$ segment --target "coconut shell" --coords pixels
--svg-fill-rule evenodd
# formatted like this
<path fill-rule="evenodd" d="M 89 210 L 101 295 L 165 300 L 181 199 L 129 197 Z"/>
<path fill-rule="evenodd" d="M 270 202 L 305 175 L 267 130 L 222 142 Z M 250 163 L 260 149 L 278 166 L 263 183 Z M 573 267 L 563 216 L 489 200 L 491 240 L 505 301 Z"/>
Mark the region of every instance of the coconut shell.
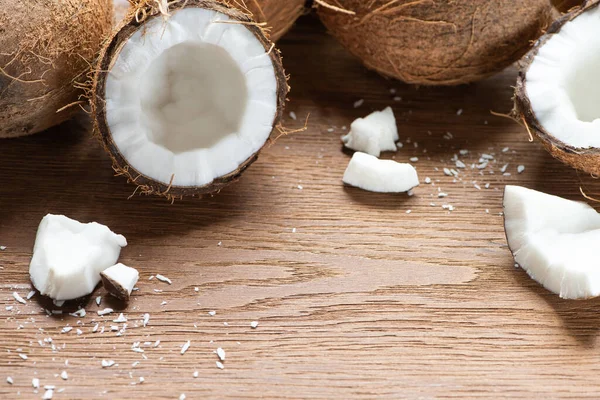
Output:
<path fill-rule="evenodd" d="M 563 13 L 567 12 L 573 8 L 582 5 L 584 2 L 584 0 L 552 0 L 554 7 L 558 10 Z"/>
<path fill-rule="evenodd" d="M 600 148 L 575 148 L 557 139 L 547 131 L 538 120 L 533 110 L 526 91 L 527 83 L 527 74 L 532 63 L 539 50 L 554 34 L 558 33 L 567 22 L 571 21 L 587 11 L 600 6 L 600 0 L 585 1 L 581 8 L 574 9 L 571 13 L 566 14 L 554 22 L 548 29 L 545 35 L 540 38 L 531 50 L 522 60 L 519 64 L 519 71 L 514 98 L 514 108 L 511 116 L 518 122 L 522 123 L 530 133 L 536 136 L 552 156 L 577 169 L 600 177 Z"/>
<path fill-rule="evenodd" d="M 244 2 L 245 6 L 252 14 L 254 19 L 258 22 L 265 22 L 272 41 L 277 41 L 290 29 L 295 22 L 306 10 L 305 5 L 307 0 L 237 0 Z"/>
<path fill-rule="evenodd" d="M 105 101 L 106 79 L 124 43 L 148 21 L 153 18 L 163 18 L 158 9 L 151 6 L 141 6 L 129 13 L 119 29 L 108 39 L 101 51 L 93 80 L 90 100 L 94 127 L 94 135 L 100 139 L 101 143 L 112 159 L 115 173 L 126 177 L 129 182 L 135 184 L 137 193 L 163 196 L 170 200 L 187 196 L 198 196 L 217 192 L 239 178 L 244 171 L 258 158 L 260 150 L 242 163 L 235 171 L 215 179 L 212 183 L 201 187 L 193 186 L 179 186 L 158 182 L 138 171 L 130 165 L 120 152 L 113 140 L 106 119 Z M 182 8 L 191 7 L 197 7 L 217 11 L 245 24 L 246 28 L 250 30 L 260 42 L 268 53 L 273 63 L 278 84 L 277 94 L 278 108 L 273 123 L 272 135 L 278 128 L 283 115 L 283 110 L 289 89 L 279 50 L 273 47 L 273 43 L 269 40 L 261 27 L 256 25 L 248 14 L 237 9 L 232 3 L 220 1 L 204 0 L 186 0 L 175 4 L 169 8 L 169 12 L 173 12 Z M 134 15 L 146 15 L 145 19 L 138 21 Z"/>
<path fill-rule="evenodd" d="M 87 74 L 101 46 L 102 40 L 111 29 L 112 17 L 112 0 L 0 0 L 0 137 L 15 137 L 36 133 L 65 121 L 80 109 L 76 105 L 59 111 L 63 107 L 79 100 L 82 91 L 75 88 L 74 84 L 88 80 Z"/>
<path fill-rule="evenodd" d="M 336 38 L 368 67 L 386 76 L 396 78 L 408 83 L 427 85 L 454 85 L 480 80 L 503 69 L 516 61 L 530 49 L 532 40 L 537 39 L 552 20 L 553 9 L 548 0 L 446 0 L 442 1 L 424 0 L 318 0 L 317 4 L 319 16 L 332 35 Z M 324 7 L 322 3 L 328 3 L 331 7 Z M 332 7 L 342 8 L 335 11 Z"/>

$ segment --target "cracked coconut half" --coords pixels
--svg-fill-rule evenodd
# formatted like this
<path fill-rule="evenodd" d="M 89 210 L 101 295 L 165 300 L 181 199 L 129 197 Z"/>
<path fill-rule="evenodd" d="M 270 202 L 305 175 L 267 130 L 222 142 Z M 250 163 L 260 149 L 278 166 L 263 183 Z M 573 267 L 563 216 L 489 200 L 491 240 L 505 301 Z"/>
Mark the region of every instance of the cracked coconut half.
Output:
<path fill-rule="evenodd" d="M 108 42 L 102 53 L 94 80 L 92 104 L 96 133 L 113 159 L 115 172 L 125 176 L 145 194 L 155 193 L 171 198 L 215 192 L 234 180 L 254 161 L 281 119 L 288 88 L 279 53 L 257 25 L 245 14 L 220 2 L 189 0 L 171 2 L 168 10 L 146 6 L 138 10 Z"/>
<path fill-rule="evenodd" d="M 574 167 L 595 175 L 600 175 L 600 74 L 600 33 L 600 0 L 587 1 L 582 8 L 578 8 L 555 22 L 544 36 L 538 41 L 533 49 L 522 61 L 516 89 L 513 117 L 525 125 L 530 134 L 535 134 L 553 156 Z"/>
<path fill-rule="evenodd" d="M 505 189 L 503 202 L 505 231 L 509 247 L 517 264 L 527 272 L 529 276 L 551 291 L 566 299 L 582 299 L 600 296 L 600 262 L 597 249 L 600 242 L 600 214 L 587 204 L 569 200 L 522 187 L 507 185 Z"/>

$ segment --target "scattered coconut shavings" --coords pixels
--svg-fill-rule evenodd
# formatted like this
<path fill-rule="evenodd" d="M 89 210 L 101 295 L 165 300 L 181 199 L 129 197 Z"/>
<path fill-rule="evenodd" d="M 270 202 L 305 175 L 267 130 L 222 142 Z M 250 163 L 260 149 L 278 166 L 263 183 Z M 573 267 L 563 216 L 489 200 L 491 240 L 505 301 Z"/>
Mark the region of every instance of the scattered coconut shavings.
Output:
<path fill-rule="evenodd" d="M 40 382 L 39 378 L 33 378 L 32 381 L 32 386 L 34 389 L 38 389 L 40 386 Z"/>
<path fill-rule="evenodd" d="M 145 382 L 145 378 L 143 377 L 139 377 L 139 382 L 140 384 Z"/>
<path fill-rule="evenodd" d="M 64 333 L 62 334 L 70 332 L 73 328 L 69 326 L 65 326 L 67 327 L 62 328 L 61 333 Z"/>
<path fill-rule="evenodd" d="M 443 168 L 443 171 L 446 176 L 453 176 L 452 171 L 451 173 L 450 169 L 446 168 Z"/>
<path fill-rule="evenodd" d="M 303 190 L 303 186 L 302 185 L 298 185 L 297 187 L 299 190 Z"/>
<path fill-rule="evenodd" d="M 362 106 L 364 103 L 364 99 L 360 99 L 356 101 L 355 101 L 353 105 L 355 107 L 353 108 L 358 108 Z"/>
<path fill-rule="evenodd" d="M 256 329 L 257 328 L 259 324 L 258 321 L 252 321 L 250 324 L 250 325 L 252 329 Z"/>
<path fill-rule="evenodd" d="M 26 354 L 20 353 L 18 354 L 21 359 L 26 360 L 28 359 L 28 356 Z"/>
<path fill-rule="evenodd" d="M 443 192 L 439 192 L 438 194 L 438 198 L 443 198 L 448 196 L 448 194 Z"/>
<path fill-rule="evenodd" d="M 18 302 L 22 304 L 26 304 L 25 298 L 24 300 L 17 292 L 13 292 L 12 294 L 14 299 Z"/>
<path fill-rule="evenodd" d="M 150 314 L 146 313 L 143 316 L 143 327 L 146 327 L 148 325 L 150 318 Z"/>
<path fill-rule="evenodd" d="M 92 331 L 94 333 L 98 331 L 99 325 L 100 324 L 96 323 L 93 328 Z"/>
<path fill-rule="evenodd" d="M 111 313 L 115 311 L 111 308 L 106 308 L 102 310 L 98 310 L 97 313 L 99 316 L 103 316 Z"/>
<path fill-rule="evenodd" d="M 42 400 L 51 400 L 53 397 L 53 389 L 47 389 L 44 394 L 42 398 Z"/>
<path fill-rule="evenodd" d="M 409 160 L 412 162 L 418 162 L 419 160 L 419 158 L 417 157 L 411 157 Z"/>
<path fill-rule="evenodd" d="M 455 207 L 449 204 L 445 204 L 441 206 L 443 207 L 442 208 L 449 211 L 454 211 Z"/>
<path fill-rule="evenodd" d="M 80 317 L 82 318 L 86 316 L 86 310 L 82 308 L 78 310 L 73 313 L 68 314 L 75 317 Z"/>
<path fill-rule="evenodd" d="M 520 175 L 523 171 L 524 173 L 525 167 L 524 165 L 520 165 L 517 167 L 517 171 Z"/>
<path fill-rule="evenodd" d="M 115 363 L 113 360 L 102 360 L 101 363 L 102 367 L 105 368 L 111 367 L 116 364 Z"/>
<path fill-rule="evenodd" d="M 502 166 L 500 170 L 503 173 L 505 173 L 509 165 L 510 164 L 506 164 Z"/>
<path fill-rule="evenodd" d="M 101 303 L 102 298 L 101 296 L 97 296 L 95 300 L 97 305 L 99 306 Z"/>
<path fill-rule="evenodd" d="M 412 209 L 411 211 L 410 209 L 406 211 L 406 214 L 411 214 L 412 213 Z"/>
<path fill-rule="evenodd" d="M 221 361 L 225 361 L 226 355 L 225 351 L 220 347 L 218 349 L 217 347 L 216 353 L 219 358 Z"/>
<path fill-rule="evenodd" d="M 113 322 L 118 323 L 122 323 L 127 322 L 127 318 L 125 317 L 123 313 L 120 313 L 118 317 L 117 318 L 113 320 Z"/>
<path fill-rule="evenodd" d="M 170 285 L 172 284 L 172 281 L 168 278 L 160 274 L 156 274 L 156 277 L 159 281 L 167 283 Z"/>
<path fill-rule="evenodd" d="M 31 291 L 27 294 L 26 299 L 29 300 L 36 294 L 36 291 L 33 290 Z"/>
<path fill-rule="evenodd" d="M 216 361 L 216 364 L 217 368 L 222 369 L 224 369 L 224 365 L 219 361 Z"/>
<path fill-rule="evenodd" d="M 194 371 L 193 373 L 193 377 L 196 378 L 198 378 L 199 374 L 199 373 L 198 371 Z"/>
<path fill-rule="evenodd" d="M 431 184 L 432 181 L 430 177 L 426 177 L 424 181 L 425 184 Z"/>
<path fill-rule="evenodd" d="M 505 153 L 509 151 L 509 147 L 504 147 L 502 150 L 503 153 Z"/>
<path fill-rule="evenodd" d="M 469 152 L 469 150 L 465 149 L 461 149 L 460 151 L 459 149 L 459 154 L 464 156 L 468 154 Z"/>
<path fill-rule="evenodd" d="M 9 311 L 13 310 L 13 306 L 5 306 L 5 310 L 8 311 Z"/>
<path fill-rule="evenodd" d="M 63 370 L 61 373 L 61 376 L 60 374 L 61 379 L 66 380 L 68 380 L 68 376 L 67 372 Z"/>
<path fill-rule="evenodd" d="M 207 313 L 211 316 L 215 316 L 216 315 L 216 311 L 210 311 Z"/>
<path fill-rule="evenodd" d="M 184 355 L 188 349 L 189 349 L 191 345 L 191 341 L 188 340 L 182 347 L 180 353 L 182 355 Z"/>
<path fill-rule="evenodd" d="M 462 168 L 462 169 L 466 168 L 466 164 L 463 162 L 459 160 L 456 160 L 455 164 L 457 168 Z"/>
<path fill-rule="evenodd" d="M 6 379 L 6 381 L 7 383 L 12 385 L 14 382 L 12 377 L 8 376 Z"/>

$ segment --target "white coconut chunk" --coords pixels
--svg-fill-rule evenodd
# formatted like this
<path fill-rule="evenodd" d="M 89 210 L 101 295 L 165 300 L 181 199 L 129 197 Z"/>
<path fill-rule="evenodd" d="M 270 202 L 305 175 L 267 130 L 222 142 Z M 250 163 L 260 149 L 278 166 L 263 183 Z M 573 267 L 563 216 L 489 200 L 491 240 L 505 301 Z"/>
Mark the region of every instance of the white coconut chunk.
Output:
<path fill-rule="evenodd" d="M 520 266 L 535 280 L 551 291 L 566 299 L 579 299 L 600 296 L 600 261 L 597 256 L 597 246 L 600 241 L 600 214 L 587 204 L 566 199 L 517 186 L 506 186 L 504 193 L 504 215 L 507 240 L 516 262 Z"/>
<path fill-rule="evenodd" d="M 381 111 L 376 111 L 364 118 L 360 118 L 354 121 L 351 125 L 349 133 L 341 138 L 346 147 L 353 150 L 363 152 L 378 157 L 382 151 L 396 151 L 397 149 L 395 142 L 399 140 L 398 132 L 396 122 L 393 111 L 390 106 Z"/>
<path fill-rule="evenodd" d="M 128 300 L 133 289 L 139 278 L 139 274 L 137 270 L 120 263 L 108 268 L 101 273 L 102 280 L 105 287 L 109 292 L 111 294 L 119 299 Z"/>
<path fill-rule="evenodd" d="M 560 31 L 552 35 L 544 45 L 540 47 L 527 72 L 526 91 L 536 118 L 548 133 L 564 143 L 577 148 L 600 147 L 600 77 L 597 72 L 600 68 L 600 35 L 589 33 L 598 31 L 600 19 L 600 6 L 587 11 L 571 21 L 564 24 Z"/>
<path fill-rule="evenodd" d="M 48 214 L 42 220 L 38 229 L 29 271 L 33 285 L 42 294 L 59 301 L 70 300 L 90 294 L 100 280 L 100 272 L 116 263 L 122 247 L 126 246 L 127 242 L 124 236 L 115 234 L 106 226 L 93 222 L 85 224 L 61 215 Z"/>
<path fill-rule="evenodd" d="M 115 145 L 130 165 L 143 174 L 161 183 L 182 186 L 203 186 L 209 184 L 216 178 L 233 172 L 263 146 L 271 133 L 277 109 L 277 79 L 272 61 L 264 47 L 254 34 L 243 25 L 218 12 L 201 8 L 188 7 L 174 11 L 168 19 L 156 18 L 150 20 L 127 40 L 117 56 L 106 82 L 106 118 Z"/>
<path fill-rule="evenodd" d="M 406 192 L 419 185 L 419 181 L 417 173 L 415 169 L 412 165 L 403 163 L 398 163 L 392 160 L 380 160 L 374 156 L 359 152 L 355 152 L 344 174 L 343 181 L 345 183 L 366 190 L 374 192 L 390 193 Z"/>

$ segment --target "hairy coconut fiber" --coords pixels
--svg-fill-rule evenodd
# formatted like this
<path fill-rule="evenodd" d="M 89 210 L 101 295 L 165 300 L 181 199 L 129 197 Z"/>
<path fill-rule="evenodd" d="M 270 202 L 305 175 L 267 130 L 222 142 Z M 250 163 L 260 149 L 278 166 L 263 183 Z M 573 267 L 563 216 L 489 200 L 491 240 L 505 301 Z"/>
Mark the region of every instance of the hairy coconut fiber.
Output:
<path fill-rule="evenodd" d="M 278 86 L 277 99 L 278 107 L 273 123 L 272 133 L 282 128 L 280 122 L 282 118 L 284 106 L 289 89 L 279 50 L 274 47 L 272 42 L 266 35 L 262 27 L 257 25 L 246 12 L 240 10 L 238 0 L 225 1 L 197 0 L 172 0 L 167 8 L 158 5 L 156 1 L 145 1 L 136 4 L 126 17 L 121 26 L 107 41 L 100 54 L 94 75 L 90 101 L 94 126 L 94 135 L 99 138 L 103 146 L 113 160 L 113 169 L 117 175 L 126 177 L 128 181 L 136 186 L 135 193 L 164 196 L 170 201 L 187 196 L 199 196 L 216 192 L 238 179 L 251 164 L 258 159 L 259 151 L 245 161 L 234 171 L 227 175 L 217 178 L 207 185 L 199 187 L 178 186 L 155 181 L 130 166 L 119 150 L 112 138 L 106 119 L 105 96 L 107 76 L 121 48 L 128 39 L 137 31 L 144 28 L 144 24 L 152 18 L 168 18 L 168 13 L 187 7 L 197 7 L 216 11 L 226 15 L 246 26 L 256 37 L 261 43 L 271 58 L 275 69 Z"/>
<path fill-rule="evenodd" d="M 560 11 L 563 12 L 567 12 L 573 8 L 581 5 L 585 1 L 583 0 L 552 0 L 553 5 Z"/>
<path fill-rule="evenodd" d="M 386 76 L 393 77 L 409 83 L 428 85 L 454 85 L 479 80 L 503 69 L 519 59 L 531 46 L 531 41 L 539 37 L 552 20 L 553 8 L 548 0 L 324 0 L 317 0 L 316 4 L 320 18 L 333 35 L 368 67 Z"/>
<path fill-rule="evenodd" d="M 600 0 L 591 0 L 584 2 L 583 8 L 579 8 L 555 21 L 549 28 L 546 33 L 523 59 L 520 63 L 520 68 L 514 98 L 515 103 L 512 116 L 516 121 L 524 125 L 528 133 L 537 137 L 551 155 L 566 164 L 595 176 L 600 176 L 600 148 L 575 148 L 559 140 L 545 130 L 536 117 L 527 94 L 527 74 L 536 54 L 543 45 L 568 22 L 589 10 L 600 6 Z"/>
<path fill-rule="evenodd" d="M 277 41 L 291 28 L 294 23 L 305 11 L 306 0 L 237 0 L 244 3 L 245 7 L 252 13 L 253 17 L 257 22 L 266 23 L 266 27 L 270 32 L 270 40 Z"/>
<path fill-rule="evenodd" d="M 84 82 L 104 37 L 110 31 L 112 19 L 112 0 L 0 0 L 0 137 L 15 137 L 36 133 L 67 120 L 80 108 L 75 103 L 82 92 L 76 88 L 78 82 Z"/>

